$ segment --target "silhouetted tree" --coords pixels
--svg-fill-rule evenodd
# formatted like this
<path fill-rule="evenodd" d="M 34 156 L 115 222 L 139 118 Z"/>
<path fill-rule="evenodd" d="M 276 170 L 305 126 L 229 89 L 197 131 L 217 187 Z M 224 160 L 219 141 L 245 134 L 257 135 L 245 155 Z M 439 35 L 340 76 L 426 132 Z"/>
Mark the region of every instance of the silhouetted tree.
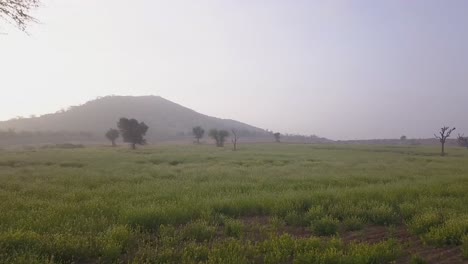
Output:
<path fill-rule="evenodd" d="M 277 132 L 273 134 L 274 137 L 276 142 L 279 143 L 280 143 L 280 139 L 281 135 L 279 132 Z"/>
<path fill-rule="evenodd" d="M 440 133 L 439 131 L 439 135 L 434 134 L 435 138 L 439 139 L 439 140 L 441 144 L 441 156 L 445 156 L 445 147 L 446 139 L 451 136 L 450 135 L 456 128 L 454 127 L 452 128 L 444 126 L 443 128 L 442 126 Z"/>
<path fill-rule="evenodd" d="M 28 23 L 33 22 L 38 22 L 35 18 L 30 15 L 30 11 L 35 8 L 39 7 L 40 1 L 38 0 L 0 0 L 0 18 L 8 22 L 8 23 L 12 23 L 16 25 L 20 30 L 25 31 Z"/>
<path fill-rule="evenodd" d="M 462 135 L 458 134 L 458 143 L 460 146 L 468 148 L 468 137 L 464 137 L 464 135 Z"/>
<path fill-rule="evenodd" d="M 200 143 L 200 139 L 203 138 L 205 131 L 202 127 L 198 126 L 197 127 L 193 127 L 192 131 L 194 136 L 195 136 L 197 143 L 198 144 Z"/>
<path fill-rule="evenodd" d="M 149 128 L 144 122 L 140 122 L 135 119 L 120 118 L 120 119 L 117 125 L 123 138 L 124 142 L 130 143 L 133 150 L 134 148 L 135 150 L 137 144 L 141 145 L 146 144 L 146 139 L 145 141 L 144 137 Z"/>
<path fill-rule="evenodd" d="M 229 132 L 225 130 L 223 130 L 211 129 L 209 132 L 209 136 L 213 138 L 215 140 L 217 148 L 218 147 L 223 147 L 225 142 L 225 139 L 229 136 Z"/>
<path fill-rule="evenodd" d="M 408 138 L 404 135 L 403 134 L 400 138 L 401 141 L 406 141 L 407 139 Z"/>
<path fill-rule="evenodd" d="M 116 145 L 115 142 L 117 138 L 118 138 L 120 134 L 118 130 L 116 129 L 109 129 L 106 133 L 105 135 L 107 139 L 109 139 L 111 142 L 113 147 L 117 146 Z"/>
<path fill-rule="evenodd" d="M 231 130 L 233 137 L 231 140 L 233 144 L 233 150 L 236 151 L 237 149 L 237 144 L 239 137 L 239 133 L 236 133 L 238 132 L 234 129 Z"/>

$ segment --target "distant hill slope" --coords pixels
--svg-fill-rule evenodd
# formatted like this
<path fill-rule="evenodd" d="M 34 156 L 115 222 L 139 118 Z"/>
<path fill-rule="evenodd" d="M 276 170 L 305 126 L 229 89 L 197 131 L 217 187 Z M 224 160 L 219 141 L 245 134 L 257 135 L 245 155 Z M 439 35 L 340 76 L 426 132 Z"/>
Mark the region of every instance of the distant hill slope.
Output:
<path fill-rule="evenodd" d="M 31 118 L 17 119 L 0 122 L 0 129 L 13 129 L 17 131 L 53 131 L 76 132 L 87 132 L 92 133 L 93 137 L 103 139 L 106 131 L 110 128 L 115 128 L 117 122 L 120 117 L 136 118 L 137 120 L 145 122 L 150 128 L 147 135 L 148 139 L 175 139 L 190 135 L 192 127 L 200 125 L 206 130 L 213 128 L 224 129 L 236 129 L 249 136 L 264 136 L 268 134 L 265 130 L 233 120 L 217 118 L 201 114 L 192 110 L 158 96 L 107 96 L 91 101 L 79 106 L 72 107 L 66 111 Z"/>

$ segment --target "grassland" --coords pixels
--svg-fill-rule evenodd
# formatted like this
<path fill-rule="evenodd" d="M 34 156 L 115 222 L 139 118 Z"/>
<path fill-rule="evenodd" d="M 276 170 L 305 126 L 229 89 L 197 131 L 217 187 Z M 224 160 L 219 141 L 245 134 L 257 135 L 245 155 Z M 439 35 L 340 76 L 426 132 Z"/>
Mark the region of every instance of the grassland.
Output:
<path fill-rule="evenodd" d="M 392 263 L 463 263 L 468 257 L 468 151 L 464 149 L 449 149 L 447 157 L 439 157 L 437 148 L 421 147 L 378 147 L 275 144 L 271 145 L 244 145 L 236 152 L 211 146 L 160 146 L 132 151 L 125 148 L 46 149 L 18 151 L 0 151 L 0 263 Z"/>

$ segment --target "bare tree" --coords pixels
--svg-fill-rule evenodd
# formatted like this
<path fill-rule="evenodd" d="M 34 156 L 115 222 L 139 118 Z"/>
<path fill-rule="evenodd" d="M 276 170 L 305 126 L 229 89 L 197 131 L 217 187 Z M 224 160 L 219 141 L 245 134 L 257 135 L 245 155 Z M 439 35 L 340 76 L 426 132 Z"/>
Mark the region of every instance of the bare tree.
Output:
<path fill-rule="evenodd" d="M 16 25 L 20 30 L 25 31 L 28 23 L 37 22 L 35 18 L 30 15 L 31 10 L 37 8 L 41 2 L 38 0 L 0 0 L 0 18 L 8 22 Z"/>
<path fill-rule="evenodd" d="M 457 139 L 460 146 L 468 148 L 468 137 L 464 137 L 464 134 L 460 135 L 459 133 L 458 135 L 458 139 Z"/>
<path fill-rule="evenodd" d="M 239 136 L 236 130 L 234 129 L 231 130 L 233 136 L 231 140 L 233 144 L 233 150 L 236 151 L 237 149 L 237 144 L 239 137 Z"/>
<path fill-rule="evenodd" d="M 450 135 L 456 128 L 454 127 L 452 128 L 444 126 L 443 128 L 442 126 L 440 133 L 439 131 L 439 135 L 435 134 L 434 133 L 435 138 L 439 139 L 439 140 L 441 144 L 441 156 L 445 156 L 445 143 L 447 138 L 451 136 Z"/>

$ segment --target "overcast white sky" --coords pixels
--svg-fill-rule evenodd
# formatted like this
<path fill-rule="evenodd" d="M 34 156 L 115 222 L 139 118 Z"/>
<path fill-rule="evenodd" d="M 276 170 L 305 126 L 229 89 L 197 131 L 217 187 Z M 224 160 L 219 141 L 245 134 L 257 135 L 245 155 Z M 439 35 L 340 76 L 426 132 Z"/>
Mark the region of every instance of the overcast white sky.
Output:
<path fill-rule="evenodd" d="M 0 21 L 0 42 L 0 121 L 14 117 L 48 113 L 106 95 L 158 95 L 208 115 L 234 119 L 260 127 L 285 133 L 315 134 L 335 139 L 399 137 L 402 133 L 410 137 L 430 137 L 443 125 L 457 126 L 457 131 L 468 133 L 468 1 L 458 0 L 319 1 L 307 0 L 166 0 L 98 0 L 47 0 L 36 16 L 42 22 L 29 28 L 29 36 Z"/>

